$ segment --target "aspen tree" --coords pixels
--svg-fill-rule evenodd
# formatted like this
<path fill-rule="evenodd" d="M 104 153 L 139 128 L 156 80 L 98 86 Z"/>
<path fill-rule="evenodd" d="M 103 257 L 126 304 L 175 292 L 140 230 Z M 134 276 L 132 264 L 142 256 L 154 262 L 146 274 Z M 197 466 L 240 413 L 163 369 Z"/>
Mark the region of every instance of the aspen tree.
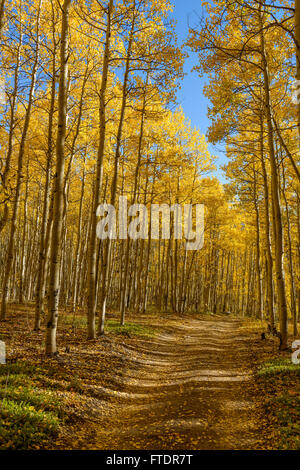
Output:
<path fill-rule="evenodd" d="M 56 57 L 57 49 L 55 37 L 55 15 L 53 1 L 51 0 L 51 17 L 52 39 L 53 48 L 51 52 L 52 56 L 50 101 L 49 108 L 48 122 L 47 145 L 46 175 L 43 205 L 42 223 L 41 228 L 39 253 L 38 270 L 36 293 L 34 331 L 40 331 L 41 319 L 45 314 L 45 294 L 50 241 L 50 222 L 48 223 L 51 199 L 50 200 L 51 188 L 51 174 L 53 158 L 53 123 L 55 106 L 56 90 Z"/>
<path fill-rule="evenodd" d="M 97 234 L 96 236 L 97 218 L 96 213 L 100 202 L 100 198 L 103 176 L 103 166 L 105 145 L 106 129 L 106 92 L 108 77 L 110 58 L 111 36 L 114 4 L 113 0 L 110 0 L 106 12 L 106 32 L 102 74 L 99 98 L 99 116 L 100 120 L 99 129 L 99 139 L 96 172 L 96 177 L 94 189 L 94 200 L 92 210 L 91 228 L 89 241 L 88 288 L 88 339 L 95 339 L 96 335 L 95 323 L 96 309 L 96 246 Z"/>
<path fill-rule="evenodd" d="M 296 294 L 295 286 L 294 271 L 293 249 L 292 244 L 291 234 L 291 230 L 290 211 L 286 191 L 287 191 L 286 186 L 286 177 L 285 172 L 284 165 L 282 165 L 282 192 L 285 205 L 285 209 L 287 224 L 287 230 L 288 252 L 288 259 L 290 279 L 290 289 L 291 305 L 291 309 L 293 325 L 293 333 L 296 337 L 298 333 L 297 320 Z"/>
<path fill-rule="evenodd" d="M 270 213 L 269 209 L 270 203 L 268 178 L 267 174 L 265 161 L 264 142 L 264 121 L 262 111 L 260 114 L 260 160 L 262 171 L 263 179 L 264 201 L 264 207 L 265 237 L 265 241 L 266 271 L 266 304 L 267 316 L 271 329 L 274 330 L 275 323 L 274 314 L 274 308 L 273 301 L 274 297 L 273 290 L 273 264 L 272 249 L 270 229 Z"/>
<path fill-rule="evenodd" d="M 147 76 L 144 88 L 142 109 L 141 112 L 141 120 L 140 125 L 138 147 L 137 157 L 137 162 L 135 170 L 133 194 L 131 204 L 132 205 L 136 204 L 137 193 L 137 189 L 142 157 L 142 151 L 144 132 L 145 115 L 146 107 L 146 99 L 149 74 Z M 126 301 L 128 290 L 128 274 L 129 262 L 131 246 L 131 241 L 129 237 L 127 239 L 125 254 L 125 263 L 123 283 L 123 288 L 121 291 L 121 296 L 120 311 L 121 315 L 120 320 L 121 325 L 125 325 Z"/>
<path fill-rule="evenodd" d="M 272 112 L 270 98 L 270 81 L 268 69 L 268 65 L 265 50 L 265 45 L 263 15 L 260 5 L 259 12 L 260 42 L 261 49 L 262 63 L 264 82 L 264 95 L 265 111 L 268 133 L 268 138 L 269 152 L 271 171 L 272 204 L 274 237 L 275 247 L 275 260 L 276 272 L 277 290 L 280 319 L 280 331 L 282 338 L 281 349 L 287 349 L 287 337 L 288 333 L 287 328 L 287 309 L 285 287 L 285 282 L 283 264 L 283 237 L 282 218 L 279 191 L 279 184 L 277 167 L 277 163 L 275 155 L 274 142 L 274 136 L 272 118 Z"/>
<path fill-rule="evenodd" d="M 72 290 L 72 312 L 75 312 L 76 307 L 78 298 L 78 286 L 79 268 L 79 264 L 80 246 L 82 242 L 82 236 L 81 232 L 82 228 L 82 220 L 83 204 L 85 188 L 86 170 L 85 166 L 86 160 L 86 155 L 87 149 L 86 147 L 83 163 L 81 186 L 80 200 L 79 207 L 78 224 L 77 229 L 77 236 L 76 247 L 74 257 L 74 266 L 73 270 L 74 272 Z"/>
<path fill-rule="evenodd" d="M 119 166 L 121 147 L 121 143 L 127 98 L 128 91 L 127 87 L 128 85 L 129 71 L 134 34 L 135 25 L 137 12 L 135 6 L 135 0 L 134 0 L 132 7 L 132 16 L 127 50 L 126 51 L 126 58 L 122 89 L 122 98 L 116 141 L 116 146 L 114 160 L 114 170 L 111 189 L 111 205 L 114 206 L 115 204 L 117 192 L 117 186 L 119 171 Z M 102 288 L 101 297 L 101 306 L 99 319 L 98 332 L 100 335 L 104 335 L 104 329 L 108 291 L 109 260 L 110 259 L 112 242 L 111 238 L 108 238 L 106 245 L 103 263 Z"/>
<path fill-rule="evenodd" d="M 63 193 L 65 158 L 66 115 L 67 111 L 67 88 L 68 66 L 68 45 L 69 13 L 71 0 L 64 0 L 61 16 L 61 34 L 60 57 L 60 71 L 58 101 L 58 122 L 56 148 L 56 169 L 54 185 L 55 190 L 54 195 L 53 225 L 51 243 L 50 264 L 48 309 L 46 331 L 46 355 L 52 355 L 57 353 L 56 338 L 58 315 L 60 284 L 59 276 L 61 264 L 61 251 L 64 197 Z"/>

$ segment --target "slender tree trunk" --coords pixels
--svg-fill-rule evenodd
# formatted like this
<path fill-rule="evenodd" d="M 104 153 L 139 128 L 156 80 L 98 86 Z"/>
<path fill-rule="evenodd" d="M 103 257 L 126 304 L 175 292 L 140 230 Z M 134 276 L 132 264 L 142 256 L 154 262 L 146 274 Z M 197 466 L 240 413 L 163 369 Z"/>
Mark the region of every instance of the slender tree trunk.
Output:
<path fill-rule="evenodd" d="M 19 303 L 23 305 L 24 299 L 24 288 L 25 266 L 25 261 L 27 237 L 27 228 L 28 206 L 28 196 L 29 174 L 29 159 L 27 163 L 26 185 L 24 203 L 24 209 L 23 226 L 22 241 L 22 245 L 20 261 L 20 274 L 19 297 Z"/>
<path fill-rule="evenodd" d="M 128 90 L 127 89 L 129 74 L 129 68 L 130 64 L 134 30 L 136 15 L 135 11 L 133 11 L 133 15 L 126 57 L 126 62 L 123 82 L 122 95 L 122 101 L 117 135 L 114 165 L 114 171 L 111 190 L 111 205 L 115 206 L 117 190 L 117 184 L 118 178 L 122 136 Z M 101 309 L 99 319 L 98 331 L 99 335 L 104 335 L 104 329 L 108 291 L 109 260 L 112 242 L 111 238 L 108 237 L 104 255 L 101 300 Z"/>
<path fill-rule="evenodd" d="M 257 196 L 257 173 L 254 167 L 254 205 L 256 217 L 256 261 L 257 283 L 257 290 L 258 306 L 257 317 L 263 319 L 263 304 L 262 281 L 261 259 L 260 238 L 260 216 L 258 203 Z"/>
<path fill-rule="evenodd" d="M 41 317 L 45 315 L 44 303 L 46 279 L 47 275 L 48 258 L 49 250 L 49 239 L 50 233 L 47 234 L 47 228 L 49 216 L 51 183 L 51 174 L 53 155 L 53 122 L 55 105 L 56 83 L 55 74 L 56 76 L 56 47 L 53 51 L 52 66 L 51 89 L 50 107 L 49 110 L 48 125 L 47 148 L 46 176 L 43 206 L 43 210 L 41 230 L 39 252 L 38 271 L 38 275 L 36 291 L 35 317 L 34 326 L 35 332 L 40 330 Z M 55 26 L 53 8 L 52 6 L 53 43 L 55 43 Z M 50 223 L 49 229 L 50 231 L 51 221 Z"/>
<path fill-rule="evenodd" d="M 270 202 L 269 189 L 268 177 L 266 169 L 264 150 L 264 128 L 263 115 L 261 112 L 260 119 L 260 158 L 262 170 L 263 178 L 264 200 L 265 234 L 265 243 L 266 265 L 266 304 L 267 316 L 271 329 L 273 330 L 275 326 L 274 311 L 273 301 L 274 297 L 273 288 L 273 265 L 272 250 L 270 228 L 270 213 L 269 206 Z"/>
<path fill-rule="evenodd" d="M 262 61 L 264 84 L 264 91 L 265 109 L 268 133 L 268 138 L 271 173 L 271 178 L 273 217 L 275 256 L 277 291 L 279 311 L 281 340 L 282 338 L 281 349 L 287 349 L 288 330 L 287 325 L 288 314 L 287 316 L 287 309 L 283 262 L 283 237 L 282 218 L 279 191 L 279 177 L 277 167 L 277 163 L 275 155 L 273 126 L 272 121 L 272 114 L 270 92 L 270 84 L 267 60 L 265 52 L 265 43 L 262 14 L 260 10 L 259 18 L 260 22 L 260 36 Z"/>
<path fill-rule="evenodd" d="M 52 233 L 50 263 L 49 292 L 46 337 L 46 355 L 52 355 L 57 353 L 56 338 L 57 323 L 58 319 L 59 295 L 60 291 L 59 278 L 61 263 L 61 252 L 63 217 L 64 197 L 63 190 L 64 190 L 65 148 L 67 104 L 68 50 L 69 9 L 70 9 L 71 0 L 64 0 L 62 11 L 61 40 L 60 59 L 60 72 L 58 102 L 58 125 L 56 147 L 56 171 L 54 185 L 55 189 L 54 198 L 53 226 Z"/>
<path fill-rule="evenodd" d="M 107 17 L 106 34 L 104 55 L 101 87 L 99 99 L 100 133 L 97 159 L 96 176 L 94 191 L 94 200 L 92 210 L 92 217 L 89 244 L 89 253 L 88 257 L 89 261 L 88 266 L 88 339 L 95 339 L 96 335 L 95 325 L 96 307 L 96 277 L 97 237 L 96 233 L 97 221 L 96 213 L 100 202 L 100 198 L 103 176 L 103 167 L 106 127 L 106 92 L 108 76 L 110 56 L 111 28 L 113 9 L 114 5 L 113 0 L 110 0 L 107 11 Z"/>
<path fill-rule="evenodd" d="M 293 251 L 291 235 L 291 230 L 290 213 L 289 206 L 286 194 L 285 181 L 285 174 L 284 165 L 282 165 L 283 177 L 283 185 L 282 192 L 285 204 L 286 211 L 287 227 L 288 254 L 289 265 L 290 281 L 291 306 L 291 310 L 293 323 L 293 333 L 296 337 L 298 333 L 297 324 L 297 316 L 296 295 L 294 273 Z"/>
<path fill-rule="evenodd" d="M 72 292 L 72 312 L 75 312 L 77 301 L 77 297 L 78 275 L 79 253 L 82 236 L 81 234 L 82 226 L 82 215 L 83 205 L 85 186 L 85 178 L 86 172 L 85 168 L 86 156 L 86 152 L 84 157 L 82 174 L 81 191 L 79 209 L 78 221 L 77 232 L 77 237 L 75 253 L 74 264 L 74 272 Z"/>

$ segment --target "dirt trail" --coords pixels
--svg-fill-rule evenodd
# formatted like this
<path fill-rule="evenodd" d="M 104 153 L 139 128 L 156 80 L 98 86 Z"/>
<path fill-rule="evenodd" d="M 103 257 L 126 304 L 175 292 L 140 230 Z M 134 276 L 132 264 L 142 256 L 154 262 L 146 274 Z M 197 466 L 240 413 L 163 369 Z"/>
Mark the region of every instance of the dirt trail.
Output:
<path fill-rule="evenodd" d="M 122 450 L 145 449 L 151 450 L 216 449 L 252 449 L 259 437 L 256 404 L 254 400 L 254 387 L 252 374 L 253 352 L 257 347 L 257 334 L 247 332 L 242 326 L 242 321 L 223 317 L 203 320 L 186 319 L 167 326 L 164 333 L 153 339 L 136 341 L 126 347 L 123 371 L 115 377 L 116 393 L 118 402 L 112 415 L 101 422 L 90 423 L 86 430 L 88 435 L 83 448 Z"/>

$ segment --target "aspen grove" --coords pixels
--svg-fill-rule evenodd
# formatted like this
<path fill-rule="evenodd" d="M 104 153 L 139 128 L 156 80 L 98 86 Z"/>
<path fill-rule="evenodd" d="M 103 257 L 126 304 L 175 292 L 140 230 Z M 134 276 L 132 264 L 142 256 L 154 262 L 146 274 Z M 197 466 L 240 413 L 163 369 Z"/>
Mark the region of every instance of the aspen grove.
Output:
<path fill-rule="evenodd" d="M 71 324 L 74 344 L 71 349 L 106 344 L 111 336 L 111 317 L 123 333 L 133 320 L 152 325 L 153 314 L 162 329 L 172 317 L 171 330 L 178 320 L 178 357 L 185 357 L 185 343 L 198 328 L 194 319 L 200 314 L 211 320 L 212 342 L 221 330 L 220 345 L 229 331 L 238 331 L 240 323 L 254 326 L 258 340 L 282 354 L 289 354 L 298 334 L 300 309 L 300 146 L 300 0 L 224 0 L 200 1 L 197 15 L 187 19 L 187 34 L 183 42 L 178 38 L 172 9 L 182 1 L 160 0 L 0 0 L 0 325 L 4 340 L 13 338 L 24 325 L 32 354 L 36 349 L 45 361 L 54 361 L 71 350 L 64 331 L 66 317 Z M 178 99 L 178 93 L 188 71 L 185 64 L 189 56 L 195 59 L 193 73 L 205 81 L 203 94 L 210 103 L 208 110 L 209 126 L 205 135 L 195 126 Z M 189 230 L 178 236 L 176 226 L 183 223 L 184 207 L 190 207 L 193 229 L 197 223 L 196 207 L 204 207 L 204 241 L 198 237 L 198 249 L 188 250 Z M 142 228 L 143 236 L 128 237 L 128 227 L 144 209 L 150 213 L 153 206 L 162 209 L 169 207 L 170 223 L 165 227 L 162 221 L 154 228 L 151 216 Z M 126 228 L 117 227 L 117 236 L 100 237 L 98 224 L 111 208 L 117 215 L 125 202 L 137 211 L 126 213 Z M 219 144 L 228 158 L 221 168 L 214 150 Z M 233 343 L 234 358 L 225 354 L 223 364 L 242 360 Z M 207 347 L 202 332 L 194 347 Z M 76 325 L 83 325 L 84 332 L 77 337 Z"/>
<path fill-rule="evenodd" d="M 282 5 L 271 7 L 260 2 L 218 2 L 208 7 L 209 14 L 201 30 L 192 28 L 188 45 L 199 52 L 199 71 L 214 71 L 207 92 L 213 104 L 210 113 L 213 121 L 208 137 L 212 143 L 225 138 L 229 162 L 225 169 L 229 184 L 222 186 L 213 175 L 214 158 L 209 152 L 205 137 L 192 127 L 180 108 L 174 109 L 175 92 L 182 73 L 185 50 L 178 46 L 173 24 L 167 17 L 171 6 L 167 0 L 152 1 L 66 2 L 41 1 L 1 2 L 1 67 L 5 88 L 1 108 L 1 321 L 6 319 L 8 301 L 35 302 L 35 330 L 40 329 L 42 323 L 47 326 L 46 353 L 56 353 L 56 330 L 60 307 L 76 311 L 77 305 L 86 308 L 88 319 L 88 338 L 104 333 L 106 308 L 119 310 L 121 323 L 125 322 L 127 309 L 145 313 L 148 307 L 182 313 L 186 311 L 232 312 L 267 319 L 273 329 L 279 319 L 284 348 L 287 340 L 287 320 L 293 321 L 295 335 L 300 302 L 299 285 L 299 227 L 298 106 L 292 106 L 288 91 L 293 81 L 295 57 L 298 65 L 297 28 L 293 30 L 293 8 Z M 183 242 L 176 240 L 97 240 L 97 206 L 104 201 L 114 205 L 121 195 L 133 204 L 205 203 L 205 248 L 197 253 L 185 253 Z M 232 36 L 230 48 L 225 40 L 230 29 Z"/>

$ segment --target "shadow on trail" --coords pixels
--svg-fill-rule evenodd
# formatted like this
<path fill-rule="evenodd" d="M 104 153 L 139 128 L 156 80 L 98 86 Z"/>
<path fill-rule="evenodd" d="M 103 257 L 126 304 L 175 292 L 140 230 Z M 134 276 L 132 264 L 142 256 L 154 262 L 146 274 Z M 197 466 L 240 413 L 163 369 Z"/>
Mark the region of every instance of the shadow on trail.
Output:
<path fill-rule="evenodd" d="M 168 326 L 164 333 L 152 339 L 138 340 L 132 344 L 124 346 L 124 368 L 113 379 L 110 385 L 117 402 L 115 414 L 98 425 L 94 422 L 90 429 L 90 443 L 87 448 L 121 450 L 144 449 L 154 450 L 213 449 L 252 449 L 257 437 L 257 429 L 255 405 L 249 392 L 253 380 L 251 368 L 253 337 L 241 330 L 241 322 L 235 319 L 202 320 L 186 319 L 179 320 L 177 325 L 173 327 Z"/>

